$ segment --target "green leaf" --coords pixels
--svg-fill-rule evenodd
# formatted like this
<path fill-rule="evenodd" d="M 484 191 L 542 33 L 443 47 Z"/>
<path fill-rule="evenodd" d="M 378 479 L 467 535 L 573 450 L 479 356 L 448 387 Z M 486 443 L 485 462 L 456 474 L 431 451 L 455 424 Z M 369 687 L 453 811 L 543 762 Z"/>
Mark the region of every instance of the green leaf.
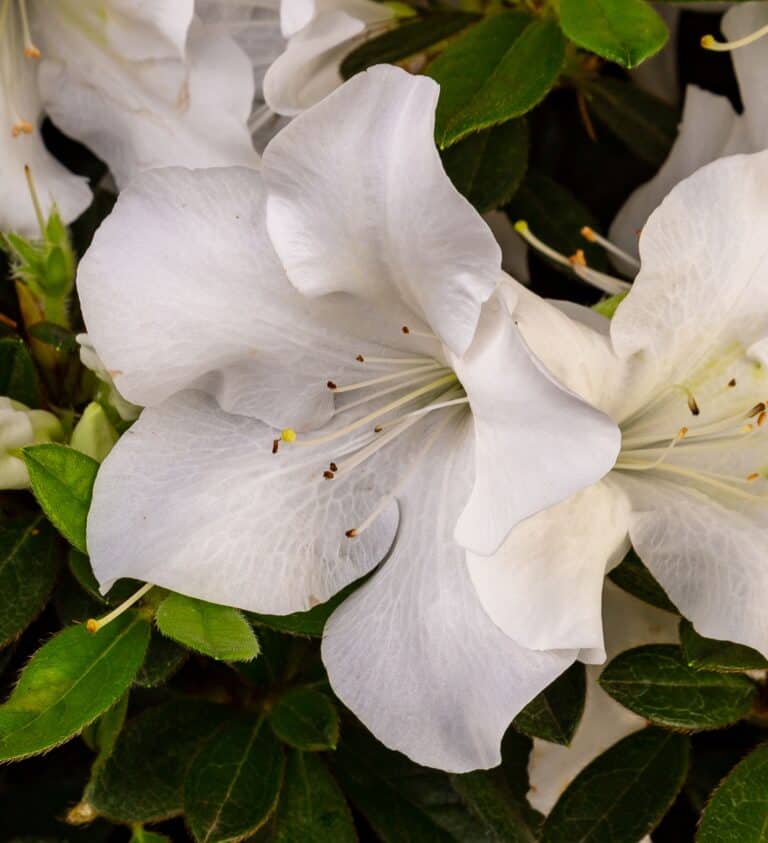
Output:
<path fill-rule="evenodd" d="M 515 728 L 527 735 L 566 746 L 571 742 L 584 710 L 586 691 L 586 672 L 583 664 L 576 662 L 565 672 L 527 705 L 514 721 Z"/>
<path fill-rule="evenodd" d="M 318 751 L 336 748 L 339 736 L 339 724 L 337 710 L 326 694 L 310 688 L 300 687 L 289 690 L 279 698 L 269 713 L 269 723 L 279 739 L 295 748 L 307 751 Z"/>
<path fill-rule="evenodd" d="M 46 516 L 73 546 L 86 554 L 86 523 L 94 481 L 100 464 L 89 457 L 64 445 L 42 444 L 24 448 L 22 453 L 29 473 L 32 489 Z"/>
<path fill-rule="evenodd" d="M 341 63 L 340 70 L 342 77 L 346 79 L 367 68 L 379 63 L 394 63 L 424 50 L 463 30 L 480 18 L 477 14 L 458 11 L 431 12 L 419 19 L 408 19 L 395 29 L 365 42 L 346 56 Z"/>
<path fill-rule="evenodd" d="M 684 619 L 680 623 L 680 639 L 686 661 L 689 666 L 699 670 L 712 670 L 720 672 L 738 672 L 752 670 L 768 670 L 768 660 L 758 651 L 743 645 L 703 637 L 697 633 L 690 622 Z"/>
<path fill-rule="evenodd" d="M 256 657 L 259 651 L 258 641 L 250 626 L 241 613 L 234 608 L 221 606 L 179 594 L 170 594 L 158 607 L 155 619 L 158 629 L 166 636 L 192 649 L 218 660 L 229 661 L 248 661 Z"/>
<path fill-rule="evenodd" d="M 165 835 L 152 832 L 146 830 L 140 826 L 135 826 L 132 831 L 132 835 L 130 839 L 129 843 L 172 843 L 171 838 Z"/>
<path fill-rule="evenodd" d="M 608 575 L 610 580 L 625 591 L 644 602 L 663 610 L 673 613 L 678 615 L 678 610 L 669 599 L 663 589 L 653 577 L 650 572 L 632 548 L 625 557 L 621 564 L 612 570 Z"/>
<path fill-rule="evenodd" d="M 540 102 L 556 82 L 564 63 L 565 42 L 555 20 L 533 17 L 518 11 L 506 11 L 488 18 L 460 37 L 430 65 L 427 71 L 441 86 L 436 118 L 436 139 L 440 147 L 449 146 L 469 134 L 523 115 Z"/>
<path fill-rule="evenodd" d="M 723 781 L 714 793 L 702 815 L 696 839 L 697 843 L 768 843 L 768 745 L 762 745 L 741 761 Z"/>
<path fill-rule="evenodd" d="M 165 637 L 153 630 L 145 659 L 135 679 L 135 684 L 143 687 L 152 688 L 163 684 L 169 680 L 184 663 L 188 656 L 188 651 L 183 648 L 170 639 Z"/>
<path fill-rule="evenodd" d="M 507 122 L 469 137 L 443 151 L 442 155 L 444 167 L 457 189 L 482 213 L 496 208 L 509 202 L 520 184 L 527 168 L 528 154 L 528 127 L 524 118 Z"/>
<path fill-rule="evenodd" d="M 599 680 L 600 684 L 607 693 L 627 708 L 652 722 L 675 729 L 692 730 L 716 729 L 736 722 L 748 713 L 756 699 L 757 691 L 753 682 L 744 676 L 696 670 L 686 664 L 681 648 L 675 645 L 644 645 L 624 652 L 608 663 Z"/>
<path fill-rule="evenodd" d="M 525 822 L 521 808 L 510 788 L 502 769 L 496 769 L 451 776 L 452 785 L 474 816 L 476 816 L 488 830 L 490 839 L 505 843 L 533 843 L 536 839 L 532 830 Z"/>
<path fill-rule="evenodd" d="M 181 813 L 183 806 L 183 784 L 191 760 L 200 747 L 221 725 L 229 713 L 226 707 L 198 700 L 181 698 L 148 709 L 127 724 L 119 736 L 112 753 L 97 773 L 89 788 L 87 797 L 98 813 L 119 822 L 134 823 L 158 821 Z"/>
<path fill-rule="evenodd" d="M 689 738 L 650 727 L 624 738 L 602 754 L 581 771 L 561 796 L 546 820 L 541 839 L 542 843 L 630 843 L 641 839 L 656 826 L 674 800 L 683 785 L 688 768 Z"/>
<path fill-rule="evenodd" d="M 569 39 L 579 46 L 628 68 L 634 67 L 659 51 L 667 41 L 669 34 L 664 22 L 645 0 L 560 0 L 560 19 L 562 30 Z"/>
<path fill-rule="evenodd" d="M 589 226 L 597 230 L 599 225 L 589 210 L 566 189 L 538 170 L 529 170 L 526 176 L 506 210 L 512 220 L 524 219 L 528 222 L 533 233 L 550 246 L 566 255 L 571 255 L 578 249 L 583 249 L 589 266 L 603 270 L 610 269 L 603 250 L 586 241 L 580 234 L 582 227 Z M 559 269 L 570 274 L 570 270 L 557 264 L 551 264 Z"/>
<path fill-rule="evenodd" d="M 25 669 L 9 700 L 0 707 L 0 760 L 17 759 L 45 751 L 71 738 L 111 706 L 129 687 L 141 664 L 148 644 L 150 625 L 138 612 L 126 612 L 95 634 L 88 633 L 84 626 L 71 627 L 59 633 L 36 652 Z"/>
<path fill-rule="evenodd" d="M 357 836 L 351 814 L 343 794 L 333 777 L 318 756 L 294 750 L 290 753 L 286 767 L 284 782 L 278 805 L 275 821 L 274 843 L 357 843 Z"/>
<path fill-rule="evenodd" d="M 102 763 L 111 753 L 125 722 L 130 694 L 127 692 L 92 725 L 95 729 L 95 742 L 99 752 L 99 759 Z"/>
<path fill-rule="evenodd" d="M 53 588 L 59 567 L 59 539 L 57 533 L 41 514 L 25 516 L 0 525 L 0 647 L 4 646 L 18 636 L 43 609 Z"/>
<path fill-rule="evenodd" d="M 281 748 L 269 729 L 263 727 L 263 719 L 259 718 L 251 722 L 240 720 L 230 722 L 212 737 L 195 758 L 186 778 L 184 789 L 184 811 L 187 823 L 196 841 L 200 843 L 220 843 L 238 840 L 258 830 L 269 818 L 276 806 L 283 778 L 284 756 Z"/>
<path fill-rule="evenodd" d="M 33 360 L 25 344 L 20 339 L 9 337 L 0 339 L 0 394 L 22 403 L 33 409 L 39 407 L 39 386 L 36 369 Z"/>
<path fill-rule="evenodd" d="M 664 162 L 677 135 L 678 115 L 675 109 L 629 82 L 602 76 L 596 78 L 588 84 L 584 91 L 592 111 L 598 118 L 616 137 L 620 139 L 637 158 L 646 162 L 656 169 Z"/>
<path fill-rule="evenodd" d="M 365 818 L 384 843 L 488 843 L 487 828 L 469 812 L 452 786 L 447 775 L 436 770 L 420 767 L 399 753 L 388 750 L 360 727 L 345 723 L 344 739 L 332 757 L 333 767 L 345 793 L 355 807 Z"/>

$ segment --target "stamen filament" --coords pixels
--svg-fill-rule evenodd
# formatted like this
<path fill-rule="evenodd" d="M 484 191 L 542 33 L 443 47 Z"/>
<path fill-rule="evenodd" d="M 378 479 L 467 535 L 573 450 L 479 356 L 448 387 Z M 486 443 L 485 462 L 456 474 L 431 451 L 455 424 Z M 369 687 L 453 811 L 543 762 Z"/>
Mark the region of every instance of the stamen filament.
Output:
<path fill-rule="evenodd" d="M 362 363 L 377 363 L 410 366 L 428 363 L 436 363 L 435 358 L 423 357 L 379 357 L 363 355 L 362 354 L 357 357 L 358 361 Z"/>
<path fill-rule="evenodd" d="M 46 235 L 45 226 L 45 219 L 36 189 L 30 166 L 26 164 L 24 166 L 24 172 L 38 224 L 42 236 L 44 239 Z"/>
<path fill-rule="evenodd" d="M 768 494 L 757 494 L 746 492 L 726 482 L 722 482 L 722 478 L 727 478 L 732 483 L 741 483 L 745 482 L 742 478 L 728 477 L 724 475 L 715 475 L 705 472 L 700 472 L 677 465 L 662 464 L 658 465 L 643 462 L 635 463 L 618 460 L 614 467 L 619 470 L 636 471 L 654 470 L 667 472 L 695 480 L 735 495 L 743 499 L 754 500 L 768 497 Z"/>
<path fill-rule="evenodd" d="M 607 251 L 619 257 L 639 269 L 640 263 L 638 259 L 595 231 L 590 226 L 584 226 L 580 232 L 583 237 L 590 242 L 595 243 L 601 246 Z"/>
<path fill-rule="evenodd" d="M 437 410 L 470 403 L 468 397 L 464 396 L 431 404 L 425 407 L 407 413 L 400 419 L 423 416 Z M 394 424 L 393 423 L 385 423 L 382 428 L 387 429 L 387 424 Z"/>
<path fill-rule="evenodd" d="M 413 369 L 408 369 L 388 374 L 375 378 L 344 386 L 336 386 L 330 387 L 335 394 L 341 394 L 352 391 L 407 377 L 414 374 L 434 370 L 445 369 L 435 361 L 433 361 L 428 365 Z"/>
<path fill-rule="evenodd" d="M 732 41 L 718 41 L 712 34 L 704 35 L 701 39 L 701 47 L 708 50 L 722 52 L 731 51 L 746 46 L 755 42 L 768 34 L 768 25 L 766 25 L 739 39 Z"/>
<path fill-rule="evenodd" d="M 432 377 L 435 371 L 429 371 L 390 386 L 367 395 L 337 408 L 335 414 L 345 412 L 363 404 L 369 403 L 383 396 L 403 389 L 409 386 L 423 382 Z M 413 374 L 412 371 L 407 374 Z"/>
<path fill-rule="evenodd" d="M 26 0 L 19 0 L 20 15 L 24 42 L 24 55 L 28 58 L 39 59 L 41 55 L 40 51 L 33 42 L 30 29 L 26 3 Z"/>
<path fill-rule="evenodd" d="M 87 620 L 86 625 L 87 632 L 95 633 L 102 628 L 118 617 L 133 605 L 155 586 L 151 583 L 147 583 L 136 592 L 112 611 L 98 620 L 92 618 Z"/>

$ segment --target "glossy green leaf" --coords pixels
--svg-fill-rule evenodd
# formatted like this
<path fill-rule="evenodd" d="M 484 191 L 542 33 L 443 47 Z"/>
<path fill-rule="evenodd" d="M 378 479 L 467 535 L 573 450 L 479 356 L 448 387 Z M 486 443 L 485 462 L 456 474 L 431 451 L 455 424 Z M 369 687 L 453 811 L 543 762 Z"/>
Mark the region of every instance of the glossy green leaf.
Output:
<path fill-rule="evenodd" d="M 86 522 L 91 499 L 92 490 L 99 464 L 89 457 L 64 445 L 52 444 L 41 444 L 23 448 L 23 455 L 29 473 L 32 489 L 46 516 L 73 546 L 86 554 Z"/>
<path fill-rule="evenodd" d="M 354 843 L 358 840 L 350 810 L 342 792 L 322 760 L 316 754 L 307 754 L 294 750 L 289 755 L 285 772 L 285 777 L 275 819 L 275 828 L 272 840 L 276 843 Z"/>
<path fill-rule="evenodd" d="M 153 630 L 147 652 L 143 663 L 135 679 L 135 684 L 147 688 L 156 687 L 165 683 L 179 670 L 189 656 L 188 651 L 172 640 L 167 638 Z"/>
<path fill-rule="evenodd" d="M 88 633 L 83 625 L 68 628 L 51 639 L 36 652 L 24 670 L 9 700 L 0 707 L 0 760 L 19 758 L 45 751 L 71 738 L 116 702 L 129 687 L 141 664 L 149 641 L 150 624 L 136 611 L 128 611 L 95 634 Z"/>
<path fill-rule="evenodd" d="M 345 723 L 344 738 L 330 760 L 345 794 L 354 806 L 365 818 L 384 843 L 487 843 L 489 836 L 487 828 L 470 813 L 452 786 L 447 775 L 439 771 L 420 767 L 399 753 L 388 750 L 361 727 Z"/>
<path fill-rule="evenodd" d="M 653 577 L 650 572 L 637 555 L 634 550 L 630 549 L 621 564 L 612 570 L 608 575 L 611 581 L 628 593 L 649 604 L 663 610 L 677 614 L 677 609 L 667 596 L 663 589 Z"/>
<path fill-rule="evenodd" d="M 234 608 L 221 606 L 179 594 L 170 594 L 158 607 L 155 618 L 158 629 L 166 636 L 190 648 L 213 658 L 224 661 L 248 661 L 256 657 L 259 651 L 258 641 L 250 626 L 241 613 Z"/>
<path fill-rule="evenodd" d="M 457 39 L 429 67 L 427 72 L 442 86 L 436 116 L 436 136 L 439 147 L 449 146 L 469 134 L 523 115 L 541 101 L 558 79 L 565 58 L 565 41 L 555 21 L 543 18 L 534 18 L 519 11 L 506 11 L 488 18 Z"/>
<path fill-rule="evenodd" d="M 669 36 L 665 23 L 645 0 L 560 0 L 560 17 L 562 30 L 568 38 L 579 46 L 628 68 L 634 67 L 662 49 Z"/>
<path fill-rule="evenodd" d="M 452 785 L 470 811 L 486 828 L 491 839 L 508 843 L 533 843 L 536 839 L 533 831 L 526 823 L 522 806 L 516 799 L 502 769 L 479 771 L 451 777 Z"/>
<path fill-rule="evenodd" d="M 677 135 L 678 115 L 675 109 L 629 82 L 600 75 L 585 88 L 590 109 L 597 117 L 616 137 L 620 139 L 635 156 L 657 169 L 666 158 Z"/>
<path fill-rule="evenodd" d="M 696 838 L 697 843 L 768 843 L 768 745 L 761 745 L 735 767 L 733 771 L 724 779 L 711 798 L 703 813 Z"/>
<path fill-rule="evenodd" d="M 336 748 L 339 736 L 339 723 L 336 708 L 326 694 L 311 688 L 298 687 L 290 690 L 280 696 L 269 713 L 269 723 L 279 739 L 295 748 L 307 751 L 318 751 Z"/>
<path fill-rule="evenodd" d="M 680 623 L 680 641 L 687 664 L 698 670 L 712 670 L 720 672 L 736 672 L 752 670 L 768 670 L 768 660 L 758 651 L 743 645 L 703 637 L 696 632 L 690 622 L 684 619 Z"/>
<path fill-rule="evenodd" d="M 584 710 L 586 691 L 586 672 L 583 664 L 576 662 L 524 708 L 514 721 L 515 728 L 527 735 L 566 746 L 570 744 Z"/>
<path fill-rule="evenodd" d="M 0 340 L 0 394 L 22 403 L 31 408 L 39 408 L 39 386 L 36 369 L 29 351 L 21 339 L 7 337 Z"/>
<path fill-rule="evenodd" d="M 59 566 L 59 539 L 57 533 L 41 514 L 27 516 L 0 524 L 0 647 L 4 646 L 19 635 L 44 608 L 55 582 Z"/>
<path fill-rule="evenodd" d="M 504 205 L 510 200 L 519 186 L 526 171 L 528 159 L 528 128 L 524 118 L 510 121 L 468 137 L 443 151 L 442 158 L 446 171 L 459 191 L 482 213 Z"/>
<path fill-rule="evenodd" d="M 200 747 L 222 724 L 228 715 L 228 708 L 197 700 L 181 698 L 148 709 L 127 724 L 119 736 L 112 752 L 91 783 L 86 797 L 99 813 L 116 821 L 130 823 L 158 821 L 181 813 L 183 806 L 183 784 L 191 760 Z"/>
<path fill-rule="evenodd" d="M 735 722 L 747 714 L 755 701 L 757 693 L 754 683 L 745 676 L 697 670 L 687 665 L 681 648 L 675 645 L 658 644 L 641 646 L 624 652 L 611 661 L 602 673 L 599 681 L 604 690 L 625 707 L 654 723 L 676 729 L 691 730 L 717 729 Z"/>
<path fill-rule="evenodd" d="M 284 767 L 283 751 L 269 729 L 265 727 L 260 717 L 250 721 L 236 720 L 227 724 L 209 740 L 195 758 L 186 778 L 184 789 L 184 811 L 187 823 L 197 843 L 220 843 L 242 839 L 258 830 L 269 818 L 276 806 L 282 783 Z"/>
<path fill-rule="evenodd" d="M 542 843 L 631 843 L 640 840 L 656 826 L 674 800 L 683 785 L 688 767 L 689 739 L 685 736 L 650 727 L 624 738 L 602 754 L 581 771 L 561 796 L 546 820 L 541 839 Z"/>
<path fill-rule="evenodd" d="M 479 15 L 471 13 L 451 10 L 428 13 L 423 17 L 415 19 L 408 18 L 395 29 L 366 41 L 346 56 L 341 63 L 340 70 L 342 77 L 346 79 L 371 66 L 382 63 L 393 63 L 418 53 L 460 32 L 479 19 Z"/>

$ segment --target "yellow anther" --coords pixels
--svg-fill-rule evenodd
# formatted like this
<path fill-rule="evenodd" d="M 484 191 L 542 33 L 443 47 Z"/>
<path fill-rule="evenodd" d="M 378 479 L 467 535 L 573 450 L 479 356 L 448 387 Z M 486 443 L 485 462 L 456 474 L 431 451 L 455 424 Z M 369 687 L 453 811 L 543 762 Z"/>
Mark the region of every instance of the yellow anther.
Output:
<path fill-rule="evenodd" d="M 751 423 L 747 423 L 749 424 L 746 424 L 740 428 L 740 432 L 746 434 L 753 432 L 754 428 L 754 427 Z"/>
<path fill-rule="evenodd" d="M 583 226 L 580 232 L 582 236 L 586 239 L 591 242 L 595 242 L 597 238 L 592 228 L 588 226 Z"/>
<path fill-rule="evenodd" d="M 700 43 L 702 48 L 714 51 L 731 51 L 751 44 L 768 34 L 768 24 L 739 39 L 723 42 L 717 40 L 710 34 L 702 36 Z"/>
<path fill-rule="evenodd" d="M 584 267 L 588 265 L 586 259 L 583 249 L 577 249 L 568 259 L 569 263 L 573 266 L 580 266 Z"/>
<path fill-rule="evenodd" d="M 32 134 L 34 130 L 33 124 L 25 120 L 18 120 L 12 127 L 11 132 L 13 138 L 17 137 L 21 134 Z"/>
<path fill-rule="evenodd" d="M 99 623 L 94 619 L 92 618 L 87 620 L 86 624 L 86 628 L 89 633 L 93 634 L 97 632 L 99 628 Z"/>
<path fill-rule="evenodd" d="M 521 234 L 526 234 L 529 230 L 529 226 L 526 220 L 521 219 L 516 221 L 514 225 L 514 229 Z"/>
<path fill-rule="evenodd" d="M 747 482 L 753 482 L 758 479 L 759 479 L 760 475 L 758 472 L 753 472 L 746 477 Z"/>
<path fill-rule="evenodd" d="M 37 60 L 41 58 L 41 52 L 35 45 L 31 44 L 24 48 L 24 57 Z"/>
<path fill-rule="evenodd" d="M 281 431 L 281 440 L 287 443 L 292 443 L 296 441 L 297 437 L 296 431 L 292 428 L 286 428 Z"/>
<path fill-rule="evenodd" d="M 676 437 L 680 440 L 684 439 L 687 434 L 688 434 L 689 430 L 686 426 L 682 426 L 678 432 L 678 437 Z"/>

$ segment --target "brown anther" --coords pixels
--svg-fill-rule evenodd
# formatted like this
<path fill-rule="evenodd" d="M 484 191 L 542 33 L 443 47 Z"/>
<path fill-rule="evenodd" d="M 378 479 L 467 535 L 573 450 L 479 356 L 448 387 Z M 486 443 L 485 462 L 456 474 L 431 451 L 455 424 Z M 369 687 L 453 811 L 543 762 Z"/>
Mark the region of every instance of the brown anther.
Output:
<path fill-rule="evenodd" d="M 330 462 L 329 466 L 330 470 L 334 473 L 338 471 L 338 467 L 336 463 L 334 462 Z"/>
<path fill-rule="evenodd" d="M 325 470 L 323 473 L 323 477 L 326 479 L 334 479 L 334 475 L 333 471 L 329 470 Z"/>
<path fill-rule="evenodd" d="M 688 399 L 688 406 L 690 411 L 694 416 L 698 416 L 700 413 L 700 409 L 693 394 L 689 394 Z"/>
<path fill-rule="evenodd" d="M 337 385 L 334 381 L 328 380 L 326 385 L 328 389 L 333 390 L 337 389 Z"/>
<path fill-rule="evenodd" d="M 759 479 L 760 475 L 758 472 L 754 472 L 749 474 L 746 478 L 747 482 L 753 482 L 758 479 Z"/>
<path fill-rule="evenodd" d="M 569 263 L 573 266 L 579 266 L 586 267 L 587 263 L 585 255 L 583 249 L 577 249 L 575 253 L 568 258 Z"/>
<path fill-rule="evenodd" d="M 272 449 L 272 454 L 276 454 L 278 451 L 280 439 L 275 439 L 273 440 Z"/>
<path fill-rule="evenodd" d="M 592 228 L 588 226 L 584 226 L 580 231 L 580 235 L 591 242 L 595 242 L 596 238 L 595 239 L 595 234 Z"/>
<path fill-rule="evenodd" d="M 33 44 L 29 44 L 24 50 L 24 56 L 27 58 L 36 59 L 40 59 L 41 53 L 39 49 Z"/>
<path fill-rule="evenodd" d="M 732 388 L 736 386 L 736 382 L 737 383 L 735 378 L 733 378 L 728 382 L 727 386 L 730 388 Z"/>
<path fill-rule="evenodd" d="M 762 427 L 768 419 L 768 414 L 764 411 L 759 414 L 757 421 L 757 426 Z"/>
<path fill-rule="evenodd" d="M 363 355 L 362 354 L 358 354 L 356 357 L 356 360 L 361 363 L 365 362 L 365 359 Z"/>
<path fill-rule="evenodd" d="M 21 120 L 13 124 L 11 131 L 12 137 L 15 138 L 22 134 L 32 134 L 34 130 L 34 125 L 25 120 Z"/>
<path fill-rule="evenodd" d="M 751 409 L 747 415 L 748 418 L 751 418 L 765 412 L 766 408 L 766 404 L 764 402 L 760 402 Z"/>
<path fill-rule="evenodd" d="M 688 427 L 682 426 L 678 432 L 678 439 L 681 440 L 685 438 L 689 431 Z"/>
<path fill-rule="evenodd" d="M 380 433 L 383 429 L 384 428 L 380 425 L 378 425 L 374 427 L 374 433 Z"/>
<path fill-rule="evenodd" d="M 401 329 L 402 333 L 407 335 L 408 334 L 410 333 L 410 330 L 408 326 L 407 325 L 403 325 Z"/>
<path fill-rule="evenodd" d="M 357 529 L 353 528 L 346 531 L 345 534 L 346 537 L 351 539 L 357 537 L 358 533 Z"/>

